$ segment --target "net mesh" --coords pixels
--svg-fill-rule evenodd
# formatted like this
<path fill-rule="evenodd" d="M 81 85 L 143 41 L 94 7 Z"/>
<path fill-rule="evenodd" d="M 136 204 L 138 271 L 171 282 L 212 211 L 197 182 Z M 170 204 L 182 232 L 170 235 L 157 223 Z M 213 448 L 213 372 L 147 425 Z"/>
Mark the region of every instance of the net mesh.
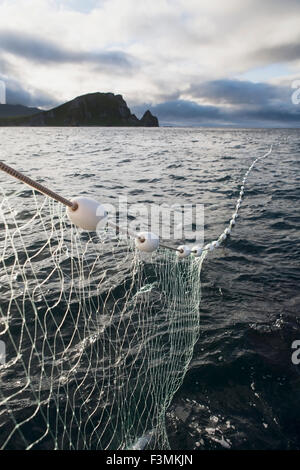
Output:
<path fill-rule="evenodd" d="M 0 192 L 0 343 L 4 351 L 0 365 L 0 449 L 130 449 L 151 448 L 163 449 L 169 447 L 165 427 L 165 414 L 174 394 L 182 382 L 192 356 L 199 329 L 200 275 L 204 254 L 199 258 L 190 257 L 179 261 L 173 251 L 161 249 L 152 255 L 137 253 L 131 241 L 117 238 L 109 229 L 97 234 L 82 232 L 68 222 L 63 206 L 30 190 L 12 182 L 10 192 Z"/>

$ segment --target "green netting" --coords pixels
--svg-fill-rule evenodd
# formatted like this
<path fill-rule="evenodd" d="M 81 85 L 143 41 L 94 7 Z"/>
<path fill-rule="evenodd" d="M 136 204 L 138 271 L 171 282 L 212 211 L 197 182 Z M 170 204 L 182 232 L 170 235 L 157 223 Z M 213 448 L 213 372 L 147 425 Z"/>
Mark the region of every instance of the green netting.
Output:
<path fill-rule="evenodd" d="M 118 239 L 108 230 L 100 234 L 89 234 L 76 229 L 66 218 L 63 206 L 16 184 L 12 182 L 10 194 L 0 192 L 0 340 L 5 347 L 5 357 L 0 365 L 0 449 L 120 449 L 145 447 L 160 449 L 169 448 L 165 427 L 165 414 L 174 394 L 182 382 L 192 356 L 199 329 L 200 279 L 201 267 L 204 257 L 179 260 L 173 251 L 161 249 L 153 255 L 137 253 L 131 240 Z"/>

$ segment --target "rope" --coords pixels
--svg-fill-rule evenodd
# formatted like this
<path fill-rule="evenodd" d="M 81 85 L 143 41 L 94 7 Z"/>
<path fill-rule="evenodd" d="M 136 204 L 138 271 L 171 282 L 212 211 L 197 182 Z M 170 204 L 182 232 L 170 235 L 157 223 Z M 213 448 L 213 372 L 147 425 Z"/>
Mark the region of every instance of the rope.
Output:
<path fill-rule="evenodd" d="M 255 165 L 258 161 L 263 159 L 270 155 L 272 151 L 272 146 L 271 144 L 269 151 L 262 156 L 255 159 L 249 167 L 244 176 L 240 190 L 239 197 L 236 204 L 235 210 L 230 221 L 228 227 L 224 231 L 218 238 L 218 239 L 214 241 L 209 243 L 203 248 L 203 252 L 211 251 L 220 246 L 221 243 L 224 242 L 228 235 L 230 235 L 232 229 L 236 222 L 238 216 L 238 212 L 244 195 L 244 188 L 249 174 Z"/>
<path fill-rule="evenodd" d="M 24 175 L 11 167 L 0 161 L 0 169 L 10 175 L 24 183 L 30 186 L 40 192 L 69 207 L 73 210 L 77 210 L 77 204 L 72 202 L 52 191 L 47 188 L 41 184 Z"/>

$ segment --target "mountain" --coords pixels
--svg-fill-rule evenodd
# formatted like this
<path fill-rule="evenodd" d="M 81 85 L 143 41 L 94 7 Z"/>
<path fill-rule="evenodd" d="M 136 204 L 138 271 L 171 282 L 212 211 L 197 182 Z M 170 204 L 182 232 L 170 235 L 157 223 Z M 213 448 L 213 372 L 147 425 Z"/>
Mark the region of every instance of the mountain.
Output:
<path fill-rule="evenodd" d="M 152 115 L 150 111 L 146 111 L 141 120 L 140 120 L 131 112 L 122 96 L 111 93 L 101 93 L 97 92 L 80 96 L 74 99 L 48 111 L 39 112 L 31 116 L 14 118 L 0 119 L 0 126 L 126 126 L 155 127 L 159 126 L 158 119 Z"/>
<path fill-rule="evenodd" d="M 0 104 L 0 118 L 5 118 L 25 116 L 36 114 L 41 112 L 41 110 L 37 108 L 23 106 L 23 105 Z"/>
<path fill-rule="evenodd" d="M 151 112 L 148 109 L 144 114 L 140 121 L 141 125 L 147 127 L 159 127 L 159 123 L 157 117 L 153 116 Z"/>

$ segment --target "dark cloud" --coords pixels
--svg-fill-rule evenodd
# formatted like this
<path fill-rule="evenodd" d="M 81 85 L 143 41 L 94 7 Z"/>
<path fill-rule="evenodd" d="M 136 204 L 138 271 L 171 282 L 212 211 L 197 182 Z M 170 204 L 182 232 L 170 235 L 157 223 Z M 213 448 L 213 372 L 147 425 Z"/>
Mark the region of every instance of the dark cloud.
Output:
<path fill-rule="evenodd" d="M 132 110 L 139 115 L 148 108 L 153 114 L 157 116 L 161 124 L 166 125 L 205 125 L 209 121 L 210 123 L 220 121 L 221 123 L 222 115 L 221 111 L 218 107 L 212 106 L 201 106 L 194 102 L 186 100 L 174 100 L 172 101 L 167 101 L 153 106 L 148 104 L 141 105 L 132 107 Z"/>
<path fill-rule="evenodd" d="M 289 106 L 275 107 L 276 106 L 254 109 L 246 110 L 243 114 L 240 110 L 237 114 L 240 118 L 242 120 L 246 123 L 249 121 L 262 123 L 262 125 L 266 125 L 284 127 L 300 127 L 300 108 L 294 105 Z"/>
<path fill-rule="evenodd" d="M 300 105 L 293 105 L 291 99 L 292 89 L 288 87 L 278 86 L 265 83 L 255 83 L 248 81 L 223 79 L 191 85 L 184 95 L 192 98 L 192 100 L 177 99 L 165 101 L 155 106 L 148 106 L 153 114 L 157 115 L 161 124 L 180 125 L 221 126 L 225 125 L 254 127 L 259 126 L 285 126 L 300 127 Z M 141 110 L 146 108 L 147 104 L 133 108 L 135 113 L 139 114 Z M 200 99 L 209 104 L 204 105 L 193 101 Z"/>
<path fill-rule="evenodd" d="M 38 64 L 58 63 L 90 63 L 100 68 L 104 69 L 108 67 L 115 70 L 130 71 L 137 67 L 136 61 L 128 54 L 121 51 L 87 52 L 68 50 L 42 38 L 22 33 L 7 31 L 0 32 L 0 51 L 7 52 L 27 59 Z"/>
<path fill-rule="evenodd" d="M 153 114 L 157 116 L 161 125 L 200 126 L 207 126 L 205 127 L 218 126 L 251 127 L 300 127 L 300 106 L 289 104 L 274 106 L 276 105 L 248 106 L 245 105 L 237 108 L 225 106 L 205 106 L 186 100 L 176 100 L 158 104 L 154 106 L 144 104 L 143 106 L 135 107 L 134 111 L 138 112 L 140 108 L 149 108 Z"/>
<path fill-rule="evenodd" d="M 291 62 L 300 60 L 300 37 L 297 41 L 286 44 L 281 44 L 276 46 L 263 48 L 257 51 L 253 55 L 255 59 L 261 61 L 259 62 L 268 63 Z"/>
<path fill-rule="evenodd" d="M 43 91 L 36 89 L 27 89 L 20 81 L 16 80 L 8 79 L 0 74 L 0 79 L 4 81 L 6 86 L 6 100 L 7 104 L 20 104 L 31 107 L 36 107 L 49 108 L 59 104 L 55 98 L 47 93 Z"/>
<path fill-rule="evenodd" d="M 213 115 L 213 122 L 224 122 L 236 125 L 249 125 L 253 126 L 258 125 L 266 126 L 273 125 L 284 125 L 282 126 L 294 125 L 298 127 L 300 124 L 300 106 L 293 105 L 291 101 L 292 90 L 288 87 L 278 86 L 266 83 L 254 83 L 249 81 L 245 81 L 232 79 L 223 79 L 191 85 L 187 92 L 194 99 L 201 99 L 212 104 L 209 106 L 202 106 L 194 103 L 194 107 L 197 108 L 201 119 L 210 119 L 212 113 L 217 109 L 219 111 Z M 182 105 L 186 111 L 192 107 L 182 102 Z M 179 109 L 176 105 L 173 109 Z M 168 109 L 169 105 L 165 108 Z"/>
<path fill-rule="evenodd" d="M 287 100 L 291 95 L 290 91 L 283 87 L 276 86 L 266 83 L 254 83 L 249 81 L 245 81 L 230 79 L 221 79 L 223 80 L 218 80 L 191 85 L 187 92 L 190 95 L 194 98 L 202 98 L 207 100 L 210 102 L 219 104 L 244 105 L 263 105 Z"/>

